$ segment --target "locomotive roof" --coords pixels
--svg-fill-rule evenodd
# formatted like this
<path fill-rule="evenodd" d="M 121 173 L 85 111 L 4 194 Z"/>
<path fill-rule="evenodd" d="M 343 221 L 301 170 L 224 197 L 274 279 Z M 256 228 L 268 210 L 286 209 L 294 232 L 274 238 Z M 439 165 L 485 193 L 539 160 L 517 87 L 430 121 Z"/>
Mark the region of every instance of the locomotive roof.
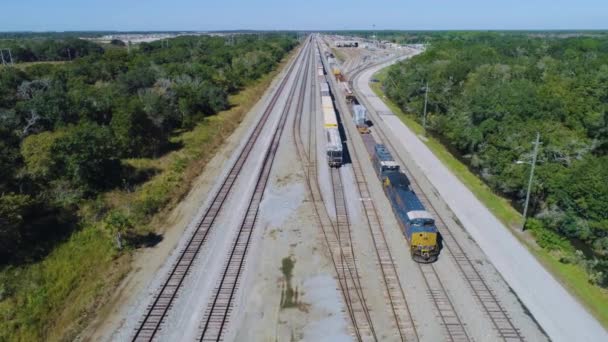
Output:
<path fill-rule="evenodd" d="M 375 147 L 375 151 L 377 156 L 380 161 L 394 161 L 394 159 L 391 154 L 388 150 L 385 145 L 381 144 L 376 144 Z"/>
<path fill-rule="evenodd" d="M 394 168 L 399 167 L 399 164 L 397 162 L 393 161 L 380 161 L 380 163 L 382 166 L 386 166 L 388 168 Z"/>
<path fill-rule="evenodd" d="M 408 212 L 407 211 L 407 215 L 409 219 L 409 220 L 422 219 L 432 219 L 431 215 L 425 210 L 413 210 Z"/>

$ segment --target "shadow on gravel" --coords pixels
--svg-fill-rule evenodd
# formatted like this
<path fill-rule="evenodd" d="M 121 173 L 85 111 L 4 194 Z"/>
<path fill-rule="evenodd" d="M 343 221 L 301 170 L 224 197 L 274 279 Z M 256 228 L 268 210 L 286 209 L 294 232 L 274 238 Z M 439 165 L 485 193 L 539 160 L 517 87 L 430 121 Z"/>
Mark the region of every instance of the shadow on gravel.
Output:
<path fill-rule="evenodd" d="M 137 235 L 129 237 L 128 240 L 128 244 L 136 248 L 140 248 L 144 247 L 147 248 L 155 246 L 163 240 L 163 236 L 159 234 L 150 232 L 144 235 Z"/>

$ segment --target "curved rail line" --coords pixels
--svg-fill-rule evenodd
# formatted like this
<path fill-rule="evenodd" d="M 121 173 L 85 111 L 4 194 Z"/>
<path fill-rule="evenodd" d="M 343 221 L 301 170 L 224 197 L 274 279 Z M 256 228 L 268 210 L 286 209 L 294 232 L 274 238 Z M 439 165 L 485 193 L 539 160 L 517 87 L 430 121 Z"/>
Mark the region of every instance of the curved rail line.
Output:
<path fill-rule="evenodd" d="M 354 147 L 350 142 L 350 136 L 349 125 L 345 124 L 347 110 L 337 110 L 342 114 L 342 122 L 346 136 L 354 175 L 367 223 L 382 276 L 382 281 L 384 285 L 385 295 L 392 312 L 398 332 L 399 338 L 403 341 L 419 341 L 419 336 L 402 286 L 396 268 L 377 209 L 374 203 L 371 199 L 368 185 L 362 170 L 358 153 Z M 334 92 L 336 102 L 341 103 L 335 107 L 344 109 L 349 107 L 338 98 L 339 89 Z"/>
<path fill-rule="evenodd" d="M 388 245 L 384 229 L 378 212 L 373 200 L 366 180 L 362 170 L 357 150 L 354 147 L 350 142 L 350 134 L 349 129 L 345 127 L 345 132 L 349 149 L 353 171 L 358 191 L 364 211 L 367 223 L 382 276 L 383 283 L 385 287 L 386 295 L 390 305 L 400 337 L 401 341 L 419 341 L 419 336 L 412 315 L 405 296 L 392 254 Z M 343 125 L 346 126 L 343 120 L 347 120 L 342 115 Z"/>
<path fill-rule="evenodd" d="M 348 127 L 345 122 L 346 118 L 345 115 L 347 111 L 341 110 L 336 110 L 340 113 L 345 114 L 341 116 L 349 152 L 351 156 L 351 163 L 358 191 L 364 211 L 367 225 L 371 235 L 374 249 L 381 273 L 382 282 L 384 286 L 385 296 L 391 309 L 395 322 L 400 340 L 405 341 L 419 341 L 418 333 L 399 278 L 393 258 L 389 248 L 381 221 L 374 203 L 371 199 L 369 189 L 361 168 L 359 157 L 356 150 L 350 143 L 350 133 Z M 336 108 L 344 108 L 349 106 L 342 106 L 339 97 L 339 88 L 333 91 L 335 99 Z M 334 84 L 333 79 L 330 83 Z"/>
<path fill-rule="evenodd" d="M 132 341 L 150 341 L 154 339 L 166 317 L 195 259 L 203 246 L 214 223 L 243 166 L 249 155 L 279 98 L 281 93 L 292 73 L 295 65 L 302 55 L 302 49 L 293 60 L 284 77 L 273 95 L 262 116 L 247 140 L 228 174 L 223 180 L 221 187 L 215 194 L 213 199 L 184 248 L 180 253 L 176 262 L 172 267 L 166 279 L 148 307 L 133 336 Z"/>
<path fill-rule="evenodd" d="M 524 339 L 495 294 L 481 274 L 479 270 L 465 252 L 461 245 L 456 239 L 422 189 L 417 181 L 412 175 L 408 164 L 401 158 L 392 142 L 378 125 L 382 120 L 375 110 L 363 96 L 352 86 L 353 90 L 360 101 L 365 102 L 367 109 L 375 117 L 377 124 L 375 129 L 384 144 L 388 146 L 394 157 L 399 160 L 403 170 L 407 174 L 413 189 L 427 209 L 435 217 L 437 227 L 443 239 L 443 245 L 456 265 L 460 273 L 496 330 L 499 338 L 505 341 L 523 341 Z M 460 332 L 462 323 L 454 322 L 453 314 L 456 313 L 440 280 L 439 285 L 434 289 L 441 291 L 434 295 L 432 290 L 431 295 L 451 339 L 459 341 L 464 338 L 465 331 Z M 427 283 L 433 282 L 430 278 L 430 273 L 420 267 Z M 368 67 L 358 69 L 352 76 L 353 81 Z M 387 62 L 383 61 L 369 66 L 371 67 Z M 439 279 L 435 269 L 433 271 L 436 278 Z M 449 310 L 443 311 L 442 307 Z M 446 312 L 447 316 L 441 313 Z"/>
<path fill-rule="evenodd" d="M 444 328 L 444 334 L 447 341 L 456 342 L 465 342 L 470 341 L 470 337 L 449 296 L 437 272 L 435 265 L 431 264 L 422 264 L 416 263 L 423 277 L 428 294 L 433 303 L 437 315 L 440 319 L 441 323 Z M 355 76 L 365 68 L 365 64 L 353 70 Z M 385 62 L 379 62 L 378 64 Z"/>

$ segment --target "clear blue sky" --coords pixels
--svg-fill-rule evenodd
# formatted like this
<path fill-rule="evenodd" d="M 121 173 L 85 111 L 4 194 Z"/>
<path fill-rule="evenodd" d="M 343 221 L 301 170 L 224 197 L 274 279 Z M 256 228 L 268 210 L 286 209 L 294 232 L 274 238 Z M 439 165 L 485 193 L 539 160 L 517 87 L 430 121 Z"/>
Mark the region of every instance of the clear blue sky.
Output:
<path fill-rule="evenodd" d="M 45 30 L 177 30 L 274 29 L 318 30 L 329 29 L 370 29 L 374 23 L 377 29 L 608 29 L 608 0 L 379 0 L 301 0 L 295 1 L 281 0 L 102 0 L 0 0 L 0 31 Z"/>

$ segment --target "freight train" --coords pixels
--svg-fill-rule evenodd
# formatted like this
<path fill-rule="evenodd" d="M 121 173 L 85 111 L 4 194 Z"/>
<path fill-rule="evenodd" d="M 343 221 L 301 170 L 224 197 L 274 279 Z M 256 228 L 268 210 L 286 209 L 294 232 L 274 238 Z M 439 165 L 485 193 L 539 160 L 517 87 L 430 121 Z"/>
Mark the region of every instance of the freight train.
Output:
<path fill-rule="evenodd" d="M 413 260 L 417 262 L 426 263 L 434 262 L 438 259 L 439 251 L 439 235 L 433 218 L 427 211 L 415 193 L 411 189 L 409 180 L 405 174 L 401 172 L 399 164 L 395 161 L 385 145 L 380 144 L 376 144 L 374 148 L 373 161 L 374 167 L 383 185 L 383 189 L 391 204 L 392 209 L 403 232 L 410 245 L 410 252 Z"/>
<path fill-rule="evenodd" d="M 343 150 L 342 141 L 339 133 L 336 113 L 332 98 L 330 93 L 329 86 L 325 79 L 319 79 L 321 100 L 323 116 L 324 131 L 326 138 L 326 151 L 327 161 L 330 167 L 339 167 L 342 165 L 343 157 Z M 318 72 L 318 77 L 324 74 L 323 66 L 319 65 L 317 70 L 321 70 L 322 74 Z"/>

